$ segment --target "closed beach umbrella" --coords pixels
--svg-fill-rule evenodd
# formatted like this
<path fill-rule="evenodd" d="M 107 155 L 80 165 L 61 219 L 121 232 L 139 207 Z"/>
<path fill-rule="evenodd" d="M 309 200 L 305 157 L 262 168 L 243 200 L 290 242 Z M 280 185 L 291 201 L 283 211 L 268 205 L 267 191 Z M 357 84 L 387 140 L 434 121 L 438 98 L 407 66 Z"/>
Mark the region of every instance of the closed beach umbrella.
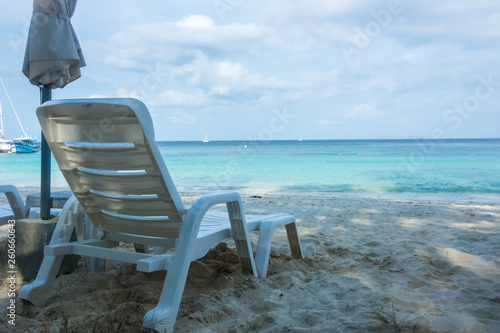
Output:
<path fill-rule="evenodd" d="M 62 88 L 74 80 L 80 77 L 80 68 L 86 65 L 83 56 L 77 37 L 70 21 L 76 7 L 77 0 L 34 0 L 33 11 L 27 43 L 23 68 L 23 72 L 29 79 L 33 85 L 42 86 L 53 89 L 58 88 Z"/>
<path fill-rule="evenodd" d="M 80 68 L 86 65 L 78 40 L 71 23 L 71 19 L 76 7 L 77 0 L 33 0 L 33 13 L 30 25 L 23 67 L 23 72 L 32 84 L 40 87 L 41 93 L 41 104 L 51 99 L 51 89 L 61 88 L 80 77 Z M 48 219 L 50 214 L 50 151 L 42 132 L 41 173 L 41 219 Z"/>

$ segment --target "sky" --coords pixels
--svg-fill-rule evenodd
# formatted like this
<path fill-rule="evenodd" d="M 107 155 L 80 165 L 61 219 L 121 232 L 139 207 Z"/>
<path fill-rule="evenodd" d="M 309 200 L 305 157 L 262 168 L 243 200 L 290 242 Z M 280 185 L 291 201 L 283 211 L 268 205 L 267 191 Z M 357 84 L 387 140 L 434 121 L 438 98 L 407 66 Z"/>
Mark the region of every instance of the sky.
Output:
<path fill-rule="evenodd" d="M 147 105 L 153 117 L 157 140 L 202 140 L 205 134 L 212 140 L 380 139 L 423 138 L 500 138 L 500 2 L 496 0 L 419 0 L 349 0 L 169 0 L 110 0 L 102 1 L 86 0 L 78 2 L 72 23 L 82 47 L 87 66 L 82 69 L 82 77 L 62 89 L 53 90 L 53 98 L 121 97 L 137 97 Z M 30 84 L 21 71 L 32 8 L 32 1 L 0 2 L 0 73 L 23 125 L 31 135 L 40 136 L 35 111 L 39 103 L 38 88 Z M 0 89 L 6 137 L 20 136 L 21 132 L 4 92 Z"/>

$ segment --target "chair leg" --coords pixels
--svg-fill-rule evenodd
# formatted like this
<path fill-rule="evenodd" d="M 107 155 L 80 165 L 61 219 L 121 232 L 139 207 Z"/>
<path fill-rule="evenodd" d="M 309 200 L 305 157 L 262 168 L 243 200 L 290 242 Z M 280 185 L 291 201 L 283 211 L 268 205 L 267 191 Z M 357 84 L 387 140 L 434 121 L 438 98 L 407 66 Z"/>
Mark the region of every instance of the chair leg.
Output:
<path fill-rule="evenodd" d="M 53 283 L 60 268 L 64 256 L 45 256 L 35 281 L 30 284 L 23 286 L 19 291 L 18 298 L 27 300 L 36 306 L 39 307 L 43 306 L 49 298 Z"/>
<path fill-rule="evenodd" d="M 270 256 L 273 234 L 276 227 L 284 225 L 283 220 L 279 221 L 264 221 L 261 223 L 255 259 L 258 273 L 262 277 L 266 277 L 267 273 Z M 295 219 L 293 221 L 285 225 L 288 240 L 292 255 L 296 259 L 301 259 L 303 256 L 300 240 Z"/>
<path fill-rule="evenodd" d="M 29 301 L 36 306 L 43 306 L 50 295 L 50 290 L 60 268 L 64 255 L 59 256 L 45 256 L 40 267 L 37 277 L 33 283 L 23 286 L 19 291 L 18 297 Z M 58 221 L 50 242 L 51 245 L 65 243 L 69 242 L 72 234 L 81 217 L 79 209 L 78 203 L 74 197 L 71 197 L 65 205 Z"/>
<path fill-rule="evenodd" d="M 300 240 L 296 223 L 295 221 L 286 225 L 285 226 L 290 247 L 292 254 L 292 256 L 296 259 L 301 259 L 303 258 L 303 254 Z"/>
<path fill-rule="evenodd" d="M 86 273 L 104 272 L 106 265 L 106 259 L 98 258 L 94 257 L 86 256 L 84 257 L 85 263 Z M 87 214 L 83 213 L 83 217 L 84 223 L 82 227 L 83 231 L 83 240 L 87 240 L 96 239 L 98 236 L 98 231 L 93 224 Z"/>
<path fill-rule="evenodd" d="M 245 217 L 242 211 L 242 205 L 240 200 L 226 203 L 228 211 L 231 227 L 232 238 L 234 239 L 240 263 L 243 271 L 250 271 L 256 278 L 258 275 L 249 237 L 249 234 L 245 220 Z"/>
<path fill-rule="evenodd" d="M 270 256 L 271 247 L 273 235 L 274 227 L 274 222 L 268 222 L 266 223 L 262 223 L 260 228 L 257 246 L 255 258 L 256 267 L 258 272 L 261 277 L 266 277 Z"/>
<path fill-rule="evenodd" d="M 178 256 L 169 265 L 158 305 L 154 308 L 146 313 L 143 322 L 143 326 L 146 328 L 150 328 L 162 333 L 169 333 L 173 332 L 174 326 L 185 286 L 190 264 L 190 260 L 181 260 L 187 258 L 183 256 Z"/>

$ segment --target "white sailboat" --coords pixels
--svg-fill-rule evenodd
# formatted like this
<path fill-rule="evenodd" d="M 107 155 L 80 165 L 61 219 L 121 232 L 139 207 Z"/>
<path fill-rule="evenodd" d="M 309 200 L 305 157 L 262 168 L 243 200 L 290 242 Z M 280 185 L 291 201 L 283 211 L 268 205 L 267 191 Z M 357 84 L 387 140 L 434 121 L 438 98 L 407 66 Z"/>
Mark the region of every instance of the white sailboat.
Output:
<path fill-rule="evenodd" d="M 19 153 L 33 153 L 39 151 L 39 147 L 36 143 L 36 137 L 32 137 L 27 134 L 22 125 L 14 106 L 12 102 L 5 86 L 2 79 L 0 77 L 0 83 L 1 83 L 15 115 L 20 126 L 23 134 L 22 136 L 13 140 L 8 140 L 4 138 L 3 126 L 3 122 L 1 108 L 1 104 L 0 107 L 1 131 L 0 133 L 2 138 L 0 141 L 0 145 L 2 152 Z M 9 148 L 7 151 L 7 147 Z"/>
<path fill-rule="evenodd" d="M 207 139 L 207 135 L 205 132 L 205 136 L 203 140 L 202 141 L 203 143 L 207 143 L 210 141 Z"/>

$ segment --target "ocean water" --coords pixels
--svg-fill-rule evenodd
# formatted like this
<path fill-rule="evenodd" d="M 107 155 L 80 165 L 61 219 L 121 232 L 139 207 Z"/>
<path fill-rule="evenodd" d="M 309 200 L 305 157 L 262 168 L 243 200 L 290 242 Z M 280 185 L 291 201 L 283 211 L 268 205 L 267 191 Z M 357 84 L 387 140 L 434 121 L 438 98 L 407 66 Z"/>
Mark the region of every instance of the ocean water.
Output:
<path fill-rule="evenodd" d="M 264 141 L 212 141 L 208 143 L 196 142 L 159 142 L 160 150 L 175 184 L 182 190 L 208 190 L 221 189 L 280 192 L 359 193 L 363 192 L 384 193 L 457 193 L 500 194 L 500 139 L 447 139 L 443 140 L 398 140 Z M 22 186 L 39 186 L 40 164 L 40 153 L 23 155 L 19 154 L 0 154 L 0 183 Z M 52 166 L 52 185 L 64 186 L 65 182 L 53 159 Z"/>

